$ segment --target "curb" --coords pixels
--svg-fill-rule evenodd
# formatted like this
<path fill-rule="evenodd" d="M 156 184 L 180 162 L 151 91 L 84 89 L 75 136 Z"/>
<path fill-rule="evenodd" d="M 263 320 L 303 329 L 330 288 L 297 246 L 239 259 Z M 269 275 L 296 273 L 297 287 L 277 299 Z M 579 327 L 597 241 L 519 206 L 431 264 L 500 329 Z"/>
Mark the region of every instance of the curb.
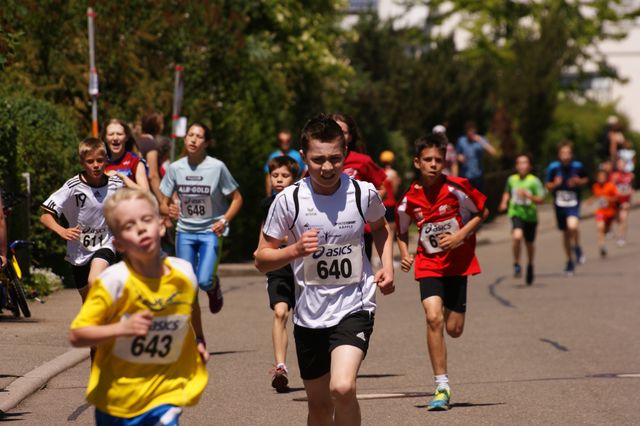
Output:
<path fill-rule="evenodd" d="M 89 348 L 80 348 L 78 349 L 72 349 L 59 356 L 32 370 L 9 384 L 0 395 L 0 413 L 4 413 L 12 409 L 22 402 L 27 397 L 44 387 L 48 381 L 57 375 L 70 368 L 75 366 L 89 357 Z"/>

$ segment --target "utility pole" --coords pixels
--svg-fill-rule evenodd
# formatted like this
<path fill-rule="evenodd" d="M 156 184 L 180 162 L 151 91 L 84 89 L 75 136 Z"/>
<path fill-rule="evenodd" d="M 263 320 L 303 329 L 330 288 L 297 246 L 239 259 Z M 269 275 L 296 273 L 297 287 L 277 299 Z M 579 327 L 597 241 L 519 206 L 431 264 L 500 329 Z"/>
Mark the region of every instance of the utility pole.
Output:
<path fill-rule="evenodd" d="M 95 63 L 95 29 L 94 22 L 96 14 L 90 6 L 87 10 L 88 26 L 89 52 L 90 67 L 89 78 L 89 84 L 88 91 L 91 98 L 92 110 L 92 136 L 96 138 L 98 137 L 98 107 L 97 100 L 99 92 L 98 83 L 98 76 Z"/>
<path fill-rule="evenodd" d="M 170 155 L 170 160 L 171 162 L 175 161 L 175 150 L 176 144 L 178 123 L 180 119 L 180 112 L 182 104 L 183 92 L 183 88 L 182 73 L 184 68 L 180 65 L 176 65 L 175 68 L 174 97 L 173 101 L 172 118 L 171 148 Z"/>

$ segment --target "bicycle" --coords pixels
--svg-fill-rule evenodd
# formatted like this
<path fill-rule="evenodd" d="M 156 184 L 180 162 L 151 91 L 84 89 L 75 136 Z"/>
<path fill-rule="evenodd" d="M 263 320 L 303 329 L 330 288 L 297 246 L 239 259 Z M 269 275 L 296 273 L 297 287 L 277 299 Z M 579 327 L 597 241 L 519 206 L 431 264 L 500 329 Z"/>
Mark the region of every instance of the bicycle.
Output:
<path fill-rule="evenodd" d="M 9 245 L 10 253 L 8 257 L 8 261 L 6 265 L 0 265 L 0 282 L 3 284 L 0 292 L 0 310 L 7 309 L 13 313 L 14 317 L 19 318 L 22 312 L 25 318 L 30 318 L 31 314 L 27 301 L 26 296 L 22 282 L 22 273 L 15 254 L 17 247 L 25 245 L 33 245 L 33 242 L 25 240 L 16 240 Z"/>

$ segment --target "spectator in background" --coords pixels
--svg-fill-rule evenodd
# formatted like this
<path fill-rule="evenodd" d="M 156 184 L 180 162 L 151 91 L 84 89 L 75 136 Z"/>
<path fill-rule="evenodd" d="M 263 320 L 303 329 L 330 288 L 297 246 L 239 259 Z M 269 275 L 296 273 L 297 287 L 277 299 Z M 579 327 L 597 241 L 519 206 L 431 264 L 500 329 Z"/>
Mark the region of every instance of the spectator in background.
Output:
<path fill-rule="evenodd" d="M 447 139 L 447 143 L 445 155 L 445 163 L 443 173 L 448 176 L 457 177 L 459 176 L 459 168 L 457 158 L 456 147 Z M 432 133 L 438 133 L 444 135 L 446 138 L 446 127 L 440 124 L 433 127 Z"/>
<path fill-rule="evenodd" d="M 617 151 L 618 159 L 623 161 L 623 170 L 626 172 L 633 173 L 635 170 L 636 152 L 632 143 L 629 139 L 625 139 L 621 149 Z M 615 163 L 618 164 L 618 162 Z"/>
<path fill-rule="evenodd" d="M 141 129 L 142 133 L 136 141 L 141 155 L 146 162 L 148 169 L 148 175 L 149 185 L 152 192 L 158 200 L 162 199 L 159 187 L 161 178 L 160 169 L 161 164 L 160 157 L 162 151 L 165 145 L 169 145 L 170 141 L 162 135 L 164 128 L 164 118 L 162 114 L 158 112 L 148 112 L 141 118 Z"/>
<path fill-rule="evenodd" d="M 379 161 L 382 166 L 387 177 L 387 180 L 385 181 L 386 195 L 383 201 L 386 211 L 385 217 L 391 228 L 393 234 L 396 228 L 394 226 L 395 218 L 395 208 L 397 199 L 396 197 L 401 183 L 401 179 L 397 171 L 392 167 L 395 159 L 395 156 L 393 152 L 389 150 L 384 150 L 379 157 Z"/>
<path fill-rule="evenodd" d="M 469 180 L 474 187 L 481 191 L 483 190 L 483 175 L 482 162 L 485 150 L 492 156 L 496 156 L 496 150 L 489 144 L 485 138 L 477 134 L 477 127 L 474 122 L 470 121 L 465 124 L 465 135 L 459 138 L 456 145 L 457 159 L 460 164 L 460 176 Z"/>
<path fill-rule="evenodd" d="M 291 147 L 292 134 L 288 129 L 283 129 L 278 132 L 277 136 L 279 147 L 279 149 L 272 152 L 267 159 L 264 166 L 265 180 L 265 192 L 267 197 L 271 196 L 273 192 L 269 171 L 269 161 L 274 158 L 286 155 L 294 159 L 298 163 L 299 169 L 299 174 L 295 178 L 295 180 L 304 175 L 306 167 L 299 152 Z"/>
<path fill-rule="evenodd" d="M 334 113 L 330 117 L 339 125 L 343 132 L 345 139 L 347 154 L 343 164 L 343 173 L 354 179 L 372 183 L 376 188 L 381 199 L 385 198 L 386 189 L 385 184 L 387 177 L 385 171 L 376 164 L 371 157 L 366 154 L 365 144 L 362 139 L 360 131 L 354 119 L 346 114 L 338 113 Z M 364 228 L 365 251 L 368 258 L 371 260 L 373 239 L 372 238 L 370 225 L 366 224 Z"/>
<path fill-rule="evenodd" d="M 3 201 L 2 196 L 2 191 L 0 188 L 0 270 L 6 264 L 7 260 L 7 230 L 5 218 L 4 213 Z"/>

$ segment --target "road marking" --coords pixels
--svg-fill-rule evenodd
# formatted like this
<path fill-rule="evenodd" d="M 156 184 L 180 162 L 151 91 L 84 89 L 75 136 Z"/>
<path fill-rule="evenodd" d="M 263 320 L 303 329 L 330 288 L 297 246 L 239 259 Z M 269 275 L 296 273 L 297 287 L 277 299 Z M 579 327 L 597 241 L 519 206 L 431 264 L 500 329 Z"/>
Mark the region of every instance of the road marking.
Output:
<path fill-rule="evenodd" d="M 622 378 L 640 378 L 640 373 L 636 373 L 632 374 L 618 374 L 617 377 Z"/>
<path fill-rule="evenodd" d="M 389 399 L 402 398 L 409 398 L 426 397 L 433 396 L 433 392 L 401 392 L 397 393 L 390 393 L 368 394 L 358 394 L 357 397 L 358 400 Z M 301 397 L 299 398 L 293 398 L 294 401 L 307 401 L 307 397 Z"/>

